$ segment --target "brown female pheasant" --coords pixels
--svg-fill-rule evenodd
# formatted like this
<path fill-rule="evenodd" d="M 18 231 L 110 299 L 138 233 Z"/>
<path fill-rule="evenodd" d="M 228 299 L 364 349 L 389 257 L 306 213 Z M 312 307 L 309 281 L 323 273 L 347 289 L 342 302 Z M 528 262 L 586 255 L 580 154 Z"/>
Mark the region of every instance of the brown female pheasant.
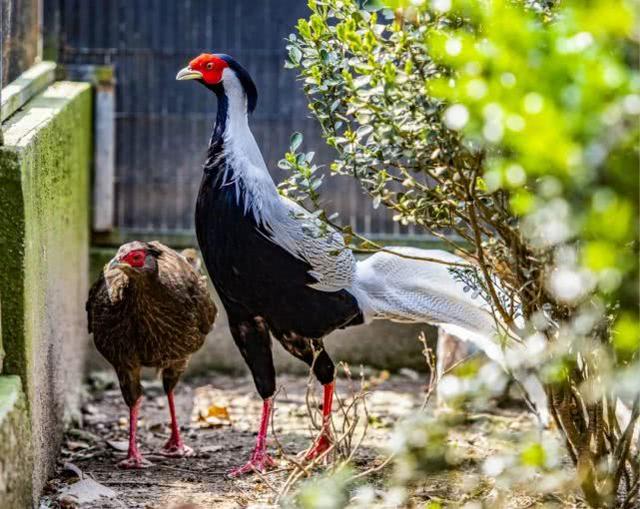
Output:
<path fill-rule="evenodd" d="M 154 367 L 161 371 L 164 389 L 167 395 L 171 419 L 171 436 L 161 452 L 169 456 L 184 456 L 193 454 L 192 449 L 185 445 L 181 439 L 175 413 L 173 390 L 186 367 L 190 356 L 201 347 L 214 322 L 217 311 L 208 289 L 206 279 L 194 267 L 196 258 L 188 258 L 155 241 L 147 243 L 136 241 L 122 245 L 90 290 L 86 306 L 89 329 L 98 350 L 110 363 L 117 373 L 123 397 L 130 410 L 129 442 L 128 457 L 118 464 L 122 468 L 143 468 L 151 465 L 138 451 L 136 441 L 137 418 L 142 396 L 140 377 L 142 367 Z"/>

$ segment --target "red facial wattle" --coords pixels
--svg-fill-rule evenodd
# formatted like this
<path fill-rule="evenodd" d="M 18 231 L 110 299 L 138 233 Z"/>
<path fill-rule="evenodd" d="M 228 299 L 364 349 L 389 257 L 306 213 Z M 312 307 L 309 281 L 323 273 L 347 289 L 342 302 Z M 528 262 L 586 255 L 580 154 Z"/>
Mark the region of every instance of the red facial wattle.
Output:
<path fill-rule="evenodd" d="M 209 85 L 214 85 L 219 83 L 222 79 L 222 75 L 224 71 L 228 66 L 226 61 L 212 54 L 203 54 L 193 59 L 189 64 L 189 69 L 200 72 L 202 75 L 202 80 Z"/>
<path fill-rule="evenodd" d="M 135 250 L 128 253 L 121 258 L 121 262 L 129 265 L 132 267 L 139 268 L 144 266 L 146 257 L 146 252 L 143 250 Z"/>

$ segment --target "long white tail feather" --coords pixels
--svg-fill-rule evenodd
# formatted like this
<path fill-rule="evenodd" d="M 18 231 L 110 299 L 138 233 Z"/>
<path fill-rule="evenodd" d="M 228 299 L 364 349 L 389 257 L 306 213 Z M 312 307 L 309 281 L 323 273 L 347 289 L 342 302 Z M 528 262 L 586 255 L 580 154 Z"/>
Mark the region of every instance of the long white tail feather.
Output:
<path fill-rule="evenodd" d="M 364 314 L 365 322 L 377 319 L 384 319 L 401 322 L 427 323 L 439 326 L 449 333 L 474 344 L 492 360 L 511 373 L 527 392 L 530 401 L 536 407 L 540 419 L 545 426 L 549 421 L 546 395 L 539 379 L 523 369 L 512 369 L 506 359 L 519 357 L 509 354 L 511 349 L 524 349 L 521 344 L 510 340 L 505 348 L 500 343 L 500 336 L 504 335 L 504 331 L 499 330 L 489 304 L 481 295 L 472 293 L 463 282 L 456 279 L 450 269 L 450 265 L 417 259 L 422 258 L 436 259 L 447 263 L 468 264 L 463 258 L 442 250 L 428 250 L 406 247 L 387 248 L 404 256 L 386 252 L 379 252 L 357 263 L 355 278 L 350 290 L 357 299 Z"/>

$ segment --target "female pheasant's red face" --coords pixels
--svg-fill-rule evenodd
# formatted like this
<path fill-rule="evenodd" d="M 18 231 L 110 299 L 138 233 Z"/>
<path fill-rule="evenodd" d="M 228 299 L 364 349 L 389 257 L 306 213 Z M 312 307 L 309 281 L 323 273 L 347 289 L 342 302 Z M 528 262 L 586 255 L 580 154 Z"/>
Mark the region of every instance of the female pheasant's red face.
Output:
<path fill-rule="evenodd" d="M 213 54 L 204 54 L 204 53 L 190 61 L 189 66 L 179 71 L 176 77 L 177 80 L 185 80 L 198 79 L 209 85 L 216 85 L 222 81 L 223 73 L 228 66 L 227 62 Z"/>
<path fill-rule="evenodd" d="M 119 261 L 128 265 L 135 268 L 140 268 L 144 266 L 147 254 L 146 250 L 142 249 L 138 249 L 129 252 L 122 256 Z"/>

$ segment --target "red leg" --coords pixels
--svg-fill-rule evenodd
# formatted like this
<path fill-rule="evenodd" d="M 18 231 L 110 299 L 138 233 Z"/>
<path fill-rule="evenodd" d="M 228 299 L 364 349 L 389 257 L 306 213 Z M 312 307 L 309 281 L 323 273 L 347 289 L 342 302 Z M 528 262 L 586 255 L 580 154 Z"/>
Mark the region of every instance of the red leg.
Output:
<path fill-rule="evenodd" d="M 319 435 L 312 447 L 306 455 L 305 460 L 310 461 L 316 458 L 327 450 L 332 445 L 333 441 L 330 424 L 333 397 L 335 382 L 333 382 L 323 385 L 323 406 L 322 427 Z"/>
<path fill-rule="evenodd" d="M 193 456 L 194 452 L 191 448 L 185 445 L 181 438 L 176 416 L 173 391 L 169 391 L 167 395 L 171 419 L 171 436 L 163 448 L 161 454 L 172 457 L 182 457 Z"/>
<path fill-rule="evenodd" d="M 129 434 L 129 445 L 127 458 L 118 463 L 118 467 L 125 469 L 139 469 L 146 468 L 152 465 L 152 463 L 144 459 L 137 448 L 136 438 L 138 414 L 142 399 L 143 398 L 139 398 L 134 405 L 130 407 Z"/>
<path fill-rule="evenodd" d="M 260 425 L 255 447 L 248 462 L 244 466 L 236 468 L 229 473 L 233 478 L 244 474 L 253 472 L 255 470 L 262 472 L 268 468 L 275 466 L 275 462 L 268 454 L 266 450 L 266 443 L 268 426 L 272 409 L 272 400 L 269 398 L 264 400 Z"/>

